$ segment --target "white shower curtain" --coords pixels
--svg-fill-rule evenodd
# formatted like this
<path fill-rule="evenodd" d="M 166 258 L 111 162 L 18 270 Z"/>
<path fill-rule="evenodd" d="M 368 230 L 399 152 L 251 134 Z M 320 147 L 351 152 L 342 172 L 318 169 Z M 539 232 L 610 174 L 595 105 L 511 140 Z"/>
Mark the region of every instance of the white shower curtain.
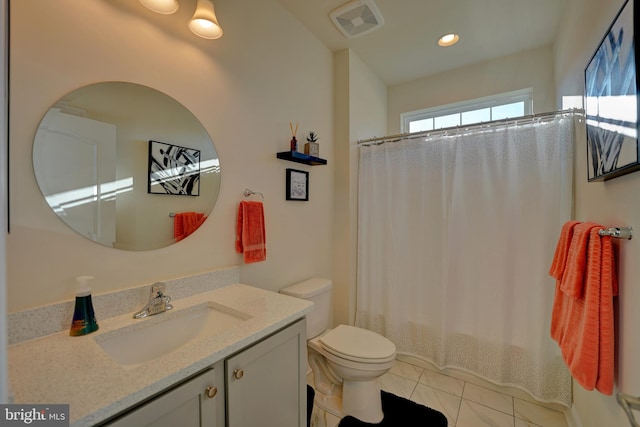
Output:
<path fill-rule="evenodd" d="M 562 224 L 572 216 L 572 159 L 575 115 L 559 114 L 550 120 L 498 126 L 430 138 L 414 139 L 360 147 L 357 298 L 356 325 L 376 331 L 393 340 L 399 351 L 424 357 L 440 367 L 455 367 L 470 371 L 495 383 L 519 387 L 540 400 L 571 405 L 571 380 L 549 331 L 555 281 L 547 275 Z"/>

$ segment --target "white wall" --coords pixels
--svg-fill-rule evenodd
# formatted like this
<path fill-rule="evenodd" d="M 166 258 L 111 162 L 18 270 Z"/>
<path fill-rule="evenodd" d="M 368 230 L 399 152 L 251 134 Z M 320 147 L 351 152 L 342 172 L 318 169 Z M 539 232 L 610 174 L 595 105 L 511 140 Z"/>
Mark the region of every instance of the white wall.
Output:
<path fill-rule="evenodd" d="M 334 323 L 353 324 L 355 320 L 355 299 L 357 256 L 357 203 L 358 149 L 356 141 L 386 134 L 387 100 L 387 88 L 377 76 L 352 51 L 345 49 L 334 54 L 335 94 L 336 163 L 333 266 L 334 296 Z"/>
<path fill-rule="evenodd" d="M 333 96 L 332 53 L 273 0 L 216 0 L 216 13 L 225 32 L 223 38 L 213 41 L 197 38 L 188 31 L 186 23 L 195 8 L 195 0 L 181 0 L 178 15 L 158 16 L 132 1 L 18 0 L 11 1 L 11 233 L 7 239 L 8 289 L 9 312 L 73 298 L 73 277 L 84 273 L 96 276 L 92 284 L 96 294 L 242 263 L 242 257 L 234 251 L 236 210 L 246 186 L 265 195 L 267 261 L 240 267 L 242 282 L 272 290 L 312 276 L 330 277 L 332 270 L 331 248 L 333 207 Z M 101 81 L 127 81 L 152 87 L 171 96 L 189 109 L 208 130 L 220 157 L 222 174 L 220 195 L 213 212 L 198 232 L 177 244 L 158 250 L 135 252 L 107 248 L 88 241 L 67 228 L 46 205 L 34 179 L 31 156 L 34 133 L 43 114 L 57 99 L 78 87 Z M 275 153 L 289 148 L 289 121 L 299 122 L 298 139 L 303 142 L 307 130 L 319 132 L 321 156 L 328 160 L 328 165 L 312 167 L 276 159 Z M 310 202 L 285 201 L 285 168 L 310 171 Z"/>
<path fill-rule="evenodd" d="M 596 391 L 587 391 L 574 382 L 574 405 L 584 427 L 621 426 L 630 425 L 624 413 L 616 401 L 615 394 L 620 391 L 636 396 L 640 396 L 640 335 L 637 328 L 640 323 L 640 311 L 637 306 L 640 301 L 640 246 L 636 237 L 629 241 L 616 241 L 620 292 L 616 305 L 617 353 L 616 386 L 613 396 L 605 396 Z M 555 76 L 557 88 L 558 103 L 566 96 L 582 96 L 584 89 L 584 69 L 622 5 L 624 0 L 607 1 L 595 0 L 571 0 L 556 44 L 555 61 Z M 575 215 L 577 220 L 597 222 L 607 226 L 633 226 L 636 230 L 640 229 L 640 199 L 637 195 L 640 187 L 640 173 L 636 172 L 605 182 L 587 183 L 587 169 L 586 140 L 577 140 L 575 178 Z"/>
<path fill-rule="evenodd" d="M 388 93 L 388 130 L 390 135 L 400 133 L 400 114 L 407 112 L 498 94 L 531 87 L 533 91 L 533 112 L 540 113 L 555 110 L 555 98 L 553 82 L 553 52 L 551 46 L 530 50 L 457 69 L 410 82 L 390 87 Z"/>

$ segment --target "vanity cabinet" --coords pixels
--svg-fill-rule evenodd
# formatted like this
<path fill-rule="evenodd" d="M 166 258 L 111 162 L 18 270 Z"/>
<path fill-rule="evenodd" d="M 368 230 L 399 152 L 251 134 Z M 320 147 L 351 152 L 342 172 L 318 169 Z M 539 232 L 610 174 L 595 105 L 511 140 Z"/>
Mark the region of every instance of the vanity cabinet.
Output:
<path fill-rule="evenodd" d="M 306 320 L 302 319 L 292 325 L 225 360 L 225 377 L 227 404 L 227 427 L 285 426 L 290 427 L 306 427 Z"/>
<path fill-rule="evenodd" d="M 219 416 L 218 412 L 220 406 L 219 401 L 224 398 L 217 381 L 215 369 L 210 369 L 177 386 L 148 402 L 130 411 L 113 421 L 104 425 L 104 427 L 209 427 L 224 427 L 223 423 L 218 423 Z"/>
<path fill-rule="evenodd" d="M 100 426 L 105 427 L 251 427 L 261 426 L 270 427 L 306 427 L 306 320 L 303 318 L 268 337 L 243 349 L 196 376 L 164 392 L 151 400 L 132 409 L 114 420 Z"/>

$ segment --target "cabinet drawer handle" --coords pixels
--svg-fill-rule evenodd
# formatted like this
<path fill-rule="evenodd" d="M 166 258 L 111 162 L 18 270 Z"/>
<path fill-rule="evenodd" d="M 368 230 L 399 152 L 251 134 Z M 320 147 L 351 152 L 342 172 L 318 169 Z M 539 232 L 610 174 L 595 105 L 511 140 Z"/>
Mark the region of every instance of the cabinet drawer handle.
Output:
<path fill-rule="evenodd" d="M 218 389 L 217 391 L 217 387 L 213 386 L 208 386 L 205 391 L 208 398 L 213 398 L 216 396 Z"/>
<path fill-rule="evenodd" d="M 233 373 L 235 379 L 241 379 L 244 375 L 244 371 L 241 369 L 235 369 Z"/>

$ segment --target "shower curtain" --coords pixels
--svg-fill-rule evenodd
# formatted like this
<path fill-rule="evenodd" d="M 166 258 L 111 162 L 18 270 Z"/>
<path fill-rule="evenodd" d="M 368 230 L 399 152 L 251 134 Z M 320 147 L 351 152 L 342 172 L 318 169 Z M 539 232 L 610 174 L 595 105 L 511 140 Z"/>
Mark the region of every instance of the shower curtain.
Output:
<path fill-rule="evenodd" d="M 540 400 L 571 405 L 571 378 L 549 333 L 555 282 L 548 274 L 558 236 L 563 223 L 572 216 L 572 164 L 575 114 L 554 115 L 551 120 L 509 124 L 416 139 L 360 147 L 356 325 L 381 333 L 395 343 L 399 352 L 422 356 L 441 368 L 452 367 L 463 369 L 496 383 L 521 388 Z"/>

